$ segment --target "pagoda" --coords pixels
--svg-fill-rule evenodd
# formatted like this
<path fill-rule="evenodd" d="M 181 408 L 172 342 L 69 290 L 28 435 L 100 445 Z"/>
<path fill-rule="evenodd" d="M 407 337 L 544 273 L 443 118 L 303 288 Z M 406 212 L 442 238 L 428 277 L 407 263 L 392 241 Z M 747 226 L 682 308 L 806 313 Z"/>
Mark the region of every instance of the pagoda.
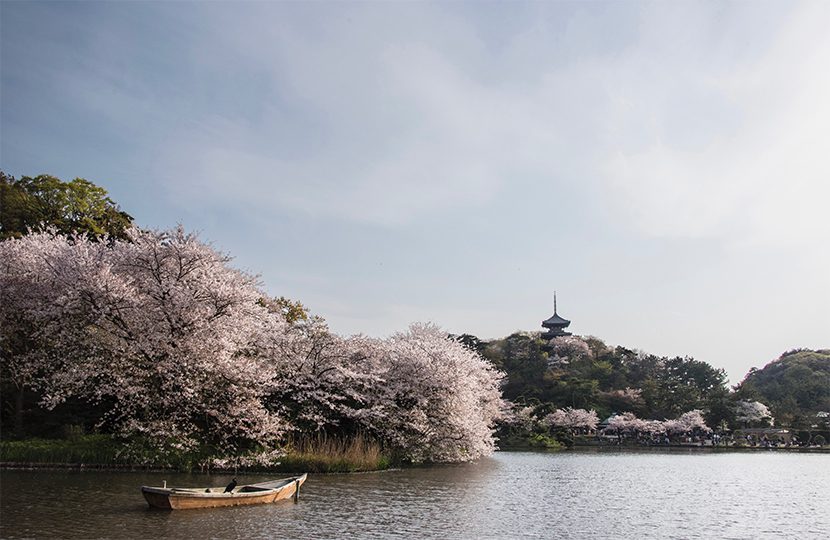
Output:
<path fill-rule="evenodd" d="M 542 339 L 548 341 L 554 338 L 573 335 L 565 330 L 570 324 L 570 321 L 559 316 L 557 312 L 556 295 L 554 291 L 554 314 L 548 319 L 543 321 L 542 325 L 546 330 L 541 336 Z"/>

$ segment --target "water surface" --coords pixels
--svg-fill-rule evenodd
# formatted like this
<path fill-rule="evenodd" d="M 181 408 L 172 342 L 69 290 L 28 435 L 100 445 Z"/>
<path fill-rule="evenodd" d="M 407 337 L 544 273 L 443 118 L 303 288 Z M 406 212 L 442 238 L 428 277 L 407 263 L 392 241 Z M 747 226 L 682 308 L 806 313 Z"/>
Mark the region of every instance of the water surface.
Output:
<path fill-rule="evenodd" d="M 683 538 L 830 538 L 830 455 L 768 452 L 720 453 L 694 451 L 648 452 L 619 451 L 579 452 L 560 453 L 504 452 L 472 464 L 350 475 L 310 475 L 297 504 L 289 501 L 272 505 L 172 512 L 148 509 L 138 489 L 141 484 L 196 485 L 225 485 L 231 477 L 161 473 L 0 471 L 0 535 L 4 538 L 273 538 L 279 536 L 286 538 Z M 241 483 L 265 480 L 265 475 L 240 476 Z"/>

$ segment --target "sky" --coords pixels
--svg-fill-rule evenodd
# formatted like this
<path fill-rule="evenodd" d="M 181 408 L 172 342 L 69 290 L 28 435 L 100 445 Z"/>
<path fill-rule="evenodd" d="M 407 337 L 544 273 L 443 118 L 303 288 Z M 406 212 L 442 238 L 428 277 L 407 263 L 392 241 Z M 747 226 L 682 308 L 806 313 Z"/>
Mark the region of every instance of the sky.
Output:
<path fill-rule="evenodd" d="M 660 355 L 691 356 L 726 370 L 732 384 L 791 348 L 830 348 L 830 3 L 824 2 L 622 2 L 230 2 L 0 2 L 0 169 L 13 176 L 51 174 L 66 180 L 82 176 L 102 186 L 144 228 L 170 228 L 180 223 L 234 258 L 235 266 L 260 276 L 266 292 L 299 300 L 338 333 L 382 336 L 406 329 L 414 321 L 430 321 L 453 333 L 470 333 L 486 339 L 537 329 L 553 312 L 552 292 L 557 290 L 559 314 L 572 321 L 569 331 Z"/>

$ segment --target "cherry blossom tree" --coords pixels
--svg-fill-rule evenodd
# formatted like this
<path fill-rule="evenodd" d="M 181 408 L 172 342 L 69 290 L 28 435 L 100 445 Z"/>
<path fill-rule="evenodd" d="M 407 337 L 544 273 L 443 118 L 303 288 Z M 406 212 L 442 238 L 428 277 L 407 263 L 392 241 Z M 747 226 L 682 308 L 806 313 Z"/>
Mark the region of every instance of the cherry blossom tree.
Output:
<path fill-rule="evenodd" d="M 693 410 L 682 414 L 679 418 L 672 420 L 667 420 L 663 422 L 663 426 L 666 432 L 677 434 L 691 433 L 696 431 L 711 432 L 712 430 L 707 426 L 703 417 L 702 411 L 698 410 Z"/>
<path fill-rule="evenodd" d="M 662 421 L 656 420 L 643 420 L 639 425 L 639 431 L 652 437 L 662 434 L 666 433 L 666 423 Z"/>
<path fill-rule="evenodd" d="M 506 425 L 525 432 L 532 432 L 540 421 L 535 413 L 536 407 L 530 406 L 522 406 L 514 405 L 507 410 L 502 416 L 501 422 Z"/>
<path fill-rule="evenodd" d="M 647 421 L 637 418 L 635 414 L 630 412 L 626 412 L 614 416 L 610 419 L 606 431 L 613 431 L 618 433 L 625 432 L 640 432 L 650 427 Z"/>
<path fill-rule="evenodd" d="M 221 456 L 256 447 L 276 449 L 287 434 L 329 431 L 339 435 L 368 434 L 410 461 L 466 461 L 494 450 L 493 427 L 505 409 L 499 389 L 502 375 L 476 353 L 434 326 L 419 324 L 386 340 L 332 335 L 321 319 L 305 316 L 286 321 L 284 302 L 269 300 L 259 289 L 256 277 L 231 268 L 229 258 L 180 228 L 169 231 L 128 230 L 127 241 L 112 239 L 95 242 L 83 235 L 63 236 L 49 230 L 0 243 L 3 379 L 42 389 L 44 406 L 54 407 L 72 397 L 113 406 L 102 422 L 135 441 L 148 441 L 162 449 L 188 450 L 209 446 Z"/>
<path fill-rule="evenodd" d="M 619 410 L 637 412 L 644 410 L 645 406 L 645 402 L 642 396 L 642 389 L 625 388 L 607 391 L 601 394 L 608 407 L 614 410 Z"/>
<path fill-rule="evenodd" d="M 55 291 L 53 280 L 48 275 L 47 260 L 60 258 L 67 245 L 50 241 L 55 232 L 46 233 L 22 239 L 12 239 L 0 242 L 0 358 L 0 371 L 5 391 L 13 390 L 16 395 L 14 421 L 14 431 L 21 434 L 23 425 L 24 396 L 27 390 L 38 390 L 44 379 L 53 369 L 48 353 L 51 340 L 49 330 L 59 317 L 58 313 L 48 308 Z"/>
<path fill-rule="evenodd" d="M 616 432 L 630 432 L 638 434 L 649 434 L 656 435 L 661 433 L 674 434 L 682 434 L 696 432 L 711 432 L 711 429 L 707 426 L 700 410 L 693 410 L 685 413 L 676 419 L 667 419 L 663 421 L 638 419 L 634 413 L 628 412 L 612 417 L 606 430 Z"/>
<path fill-rule="evenodd" d="M 493 429 L 503 410 L 499 386 L 502 374 L 476 354 L 435 326 L 428 324 L 413 324 L 407 332 L 397 333 L 387 340 L 375 344 L 372 353 L 381 355 L 377 362 L 381 367 L 385 383 L 381 389 L 379 412 L 366 425 L 383 440 L 388 442 L 406 459 L 413 461 L 469 461 L 490 453 L 495 449 Z"/>
<path fill-rule="evenodd" d="M 229 258 L 179 228 L 170 232 L 128 230 L 129 241 L 92 242 L 85 236 L 66 237 L 47 232 L 8 241 L 18 245 L 8 248 L 14 255 L 35 260 L 29 280 L 50 284 L 46 296 L 30 305 L 29 316 L 42 325 L 51 342 L 38 353 L 51 361 L 51 372 L 44 377 L 45 404 L 53 407 L 73 395 L 96 401 L 109 398 L 115 404 L 108 419 L 123 432 L 180 448 L 191 448 L 206 442 L 231 451 L 241 444 L 271 442 L 285 430 L 285 422 L 265 409 L 260 399 L 273 376 L 266 359 L 275 336 L 282 332 L 287 323 L 257 303 L 261 296 L 255 278 L 229 267 Z"/>
<path fill-rule="evenodd" d="M 552 366 L 572 363 L 572 362 L 591 357 L 592 353 L 588 344 L 583 340 L 576 336 L 564 336 L 555 338 L 550 341 L 550 351 L 549 364 Z"/>
<path fill-rule="evenodd" d="M 762 403 L 757 401 L 737 401 L 735 405 L 736 411 L 736 420 L 747 426 L 760 423 L 772 425 L 773 418 L 768 407 Z"/>
<path fill-rule="evenodd" d="M 292 419 L 293 431 L 306 434 L 321 431 L 347 436 L 371 427 L 374 420 L 383 416 L 380 400 L 386 367 L 380 364 L 381 356 L 373 353 L 378 347 L 378 341 L 359 336 L 343 338 L 331 333 L 322 319 L 314 317 L 291 326 L 277 337 L 275 354 L 272 358 L 275 373 L 266 398 L 267 407 L 282 416 Z"/>
<path fill-rule="evenodd" d="M 558 409 L 548 415 L 544 419 L 545 423 L 551 426 L 567 428 L 574 432 L 583 430 L 588 431 L 595 429 L 599 421 L 596 411 L 592 410 L 576 409 L 568 407 L 564 409 Z"/>

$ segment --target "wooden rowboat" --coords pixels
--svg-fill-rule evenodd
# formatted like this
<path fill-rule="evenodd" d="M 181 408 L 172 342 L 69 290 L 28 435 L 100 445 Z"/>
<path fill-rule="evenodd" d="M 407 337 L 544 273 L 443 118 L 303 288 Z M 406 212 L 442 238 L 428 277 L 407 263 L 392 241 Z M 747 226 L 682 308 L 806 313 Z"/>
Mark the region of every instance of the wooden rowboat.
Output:
<path fill-rule="evenodd" d="M 294 497 L 295 502 L 299 495 L 300 487 L 306 480 L 307 474 L 299 476 L 254 484 L 236 486 L 231 492 L 225 492 L 225 487 L 178 488 L 160 487 L 142 486 L 140 490 L 151 507 L 170 509 L 210 508 L 219 507 L 270 503 Z"/>

